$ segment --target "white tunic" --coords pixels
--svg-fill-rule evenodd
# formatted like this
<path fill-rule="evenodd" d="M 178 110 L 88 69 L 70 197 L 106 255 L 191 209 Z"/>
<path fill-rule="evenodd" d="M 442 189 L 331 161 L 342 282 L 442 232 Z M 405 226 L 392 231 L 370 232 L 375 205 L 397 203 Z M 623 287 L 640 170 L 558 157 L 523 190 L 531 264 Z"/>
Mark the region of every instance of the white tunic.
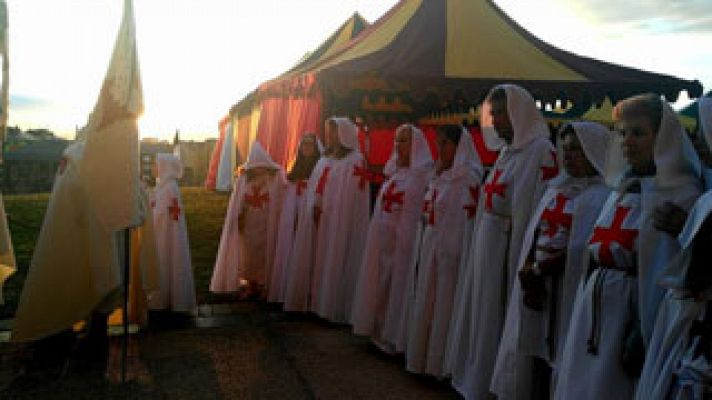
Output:
<path fill-rule="evenodd" d="M 484 398 L 488 393 L 504 323 L 507 304 L 516 273 L 524 234 L 548 180 L 556 176 L 558 172 L 554 149 L 549 140 L 543 137 L 537 137 L 521 149 L 504 148 L 482 190 L 481 210 L 470 245 L 463 276 L 459 284 L 454 318 L 449 340 L 446 368 L 453 375 L 452 385 L 466 398 Z"/>
<path fill-rule="evenodd" d="M 416 282 L 409 329 L 409 334 L 406 357 L 406 369 L 411 372 L 428 374 L 440 377 L 444 375 L 444 359 L 461 259 L 473 227 L 479 196 L 479 174 L 472 173 L 453 176 L 446 171 L 431 181 L 425 200 L 421 245 L 417 268 L 417 275 L 414 271 L 412 280 Z"/>
<path fill-rule="evenodd" d="M 638 234 L 641 221 L 641 193 L 614 193 L 610 195 L 596 224 L 589 243 L 591 253 L 597 265 L 602 266 L 595 269 L 577 295 L 561 360 L 554 395 L 555 399 L 630 399 L 634 392 L 634 381 L 621 367 L 621 357 L 626 330 L 632 323 L 639 323 L 635 318 L 637 306 L 637 273 Z"/>
<path fill-rule="evenodd" d="M 153 209 L 154 230 L 159 268 L 159 290 L 149 298 L 149 308 L 154 309 L 169 309 L 173 311 L 190 312 L 196 307 L 196 297 L 185 214 L 185 210 L 176 181 L 172 179 L 164 182 L 159 182 L 153 194 L 151 205 Z"/>
<path fill-rule="evenodd" d="M 345 323 L 350 321 L 354 291 L 364 250 L 369 220 L 369 178 L 364 159 L 360 152 L 352 150 L 343 159 L 332 159 L 328 168 L 322 171 L 322 177 L 327 173 L 322 190 L 315 189 L 315 205 L 320 213 L 319 222 L 315 230 L 315 238 L 314 267 L 312 275 L 312 298 L 311 309 L 318 315 L 332 322 Z"/>

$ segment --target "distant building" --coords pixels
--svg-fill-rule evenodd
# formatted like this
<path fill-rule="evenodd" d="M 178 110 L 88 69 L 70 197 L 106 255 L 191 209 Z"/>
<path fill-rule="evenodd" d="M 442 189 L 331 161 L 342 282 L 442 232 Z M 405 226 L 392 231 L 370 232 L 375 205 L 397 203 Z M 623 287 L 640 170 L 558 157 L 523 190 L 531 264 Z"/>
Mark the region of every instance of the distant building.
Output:
<path fill-rule="evenodd" d="M 184 166 L 184 172 L 183 177 L 179 183 L 183 186 L 202 186 L 207 174 L 210 157 L 214 148 L 216 143 L 216 139 L 211 139 L 203 142 L 187 141 L 178 141 L 178 148 L 177 152 Z M 152 166 L 155 161 L 156 154 L 161 153 L 174 153 L 175 146 L 168 141 L 151 138 L 141 139 L 141 170 L 142 178 L 153 184 L 155 178 L 152 174 Z"/>
<path fill-rule="evenodd" d="M 23 132 L 16 128 L 9 128 L 3 148 L 3 162 L 0 168 L 0 177 L 3 193 L 34 193 L 51 191 L 58 165 L 64 150 L 72 142 L 68 140 L 57 138 L 51 132 L 42 130 Z"/>

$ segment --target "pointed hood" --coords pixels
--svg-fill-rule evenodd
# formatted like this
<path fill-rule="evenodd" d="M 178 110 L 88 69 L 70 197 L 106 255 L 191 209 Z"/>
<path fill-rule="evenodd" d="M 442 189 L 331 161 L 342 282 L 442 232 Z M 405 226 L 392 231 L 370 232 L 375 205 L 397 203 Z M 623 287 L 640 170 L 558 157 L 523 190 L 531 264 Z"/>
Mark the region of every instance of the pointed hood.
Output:
<path fill-rule="evenodd" d="M 609 129 L 602 125 L 594 122 L 590 122 L 578 121 L 571 124 L 581 145 L 586 157 L 596 170 L 601 176 L 605 176 L 605 171 L 608 148 L 612 134 Z M 563 156 L 562 152 L 559 153 Z"/>
<path fill-rule="evenodd" d="M 156 163 L 157 177 L 159 184 L 163 184 L 172 180 L 180 180 L 183 174 L 183 165 L 179 158 L 173 154 L 165 153 L 160 153 L 156 155 Z"/>
<path fill-rule="evenodd" d="M 267 153 L 259 142 L 255 141 L 252 146 L 246 162 L 240 167 L 244 170 L 252 169 L 257 168 L 268 168 L 278 170 L 280 169 L 280 166 L 272 160 L 272 159 Z"/>
<path fill-rule="evenodd" d="M 403 124 L 397 128 L 396 133 L 402 129 L 409 128 L 411 132 L 411 141 L 410 164 L 411 165 L 407 168 L 412 171 L 421 170 L 427 170 L 433 168 L 433 158 L 426 138 L 421 130 L 411 124 Z M 397 171 L 397 150 L 394 142 L 393 150 L 391 155 L 384 168 L 384 175 L 391 176 Z"/>
<path fill-rule="evenodd" d="M 333 117 L 329 120 L 334 121 L 337 125 L 337 132 L 339 141 L 342 146 L 352 150 L 359 150 L 358 132 L 358 128 L 349 118 L 343 117 Z"/>

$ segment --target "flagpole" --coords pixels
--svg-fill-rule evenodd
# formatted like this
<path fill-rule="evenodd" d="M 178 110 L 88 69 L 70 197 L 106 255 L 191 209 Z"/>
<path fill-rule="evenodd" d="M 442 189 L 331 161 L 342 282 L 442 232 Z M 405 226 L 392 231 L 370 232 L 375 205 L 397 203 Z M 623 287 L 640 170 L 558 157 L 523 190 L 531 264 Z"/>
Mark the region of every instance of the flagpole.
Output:
<path fill-rule="evenodd" d="M 126 383 L 128 350 L 129 328 L 129 315 L 128 311 L 129 303 L 129 289 L 130 267 L 130 228 L 126 228 L 124 231 L 124 251 L 123 298 L 122 323 L 123 327 L 122 346 L 121 380 L 122 383 Z"/>

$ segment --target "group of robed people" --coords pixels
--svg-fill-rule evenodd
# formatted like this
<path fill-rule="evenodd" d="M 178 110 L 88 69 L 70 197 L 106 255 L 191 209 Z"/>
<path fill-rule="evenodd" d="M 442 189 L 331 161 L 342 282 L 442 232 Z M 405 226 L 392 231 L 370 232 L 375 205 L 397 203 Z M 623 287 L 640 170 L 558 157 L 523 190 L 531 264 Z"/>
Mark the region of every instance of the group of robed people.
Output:
<path fill-rule="evenodd" d="M 593 122 L 567 122 L 551 141 L 550 129 L 531 95 L 519 86 L 507 84 L 493 87 L 482 106 L 482 133 L 502 145 L 495 163 L 486 175 L 470 133 L 458 124 L 438 127 L 435 161 L 424 134 L 414 125 L 404 123 L 396 131 L 393 152 L 384 169 L 385 178 L 370 212 L 369 168 L 359 148 L 358 128 L 349 118 L 328 118 L 323 138 L 307 133 L 301 140 L 293 166 L 287 175 L 255 141 L 231 195 L 210 289 L 283 304 L 284 311 L 310 312 L 334 323 L 352 325 L 355 334 L 368 336 L 384 353 L 405 355 L 406 370 L 447 380 L 467 399 L 604 399 L 705 398 L 712 391 L 710 356 L 712 310 L 707 313 L 712 282 L 706 244 L 712 240 L 712 224 L 707 217 L 712 208 L 706 164 L 712 144 L 712 99 L 700 99 L 700 129 L 693 143 L 669 104 L 654 94 L 639 95 L 622 101 L 614 109 L 615 131 Z"/>

